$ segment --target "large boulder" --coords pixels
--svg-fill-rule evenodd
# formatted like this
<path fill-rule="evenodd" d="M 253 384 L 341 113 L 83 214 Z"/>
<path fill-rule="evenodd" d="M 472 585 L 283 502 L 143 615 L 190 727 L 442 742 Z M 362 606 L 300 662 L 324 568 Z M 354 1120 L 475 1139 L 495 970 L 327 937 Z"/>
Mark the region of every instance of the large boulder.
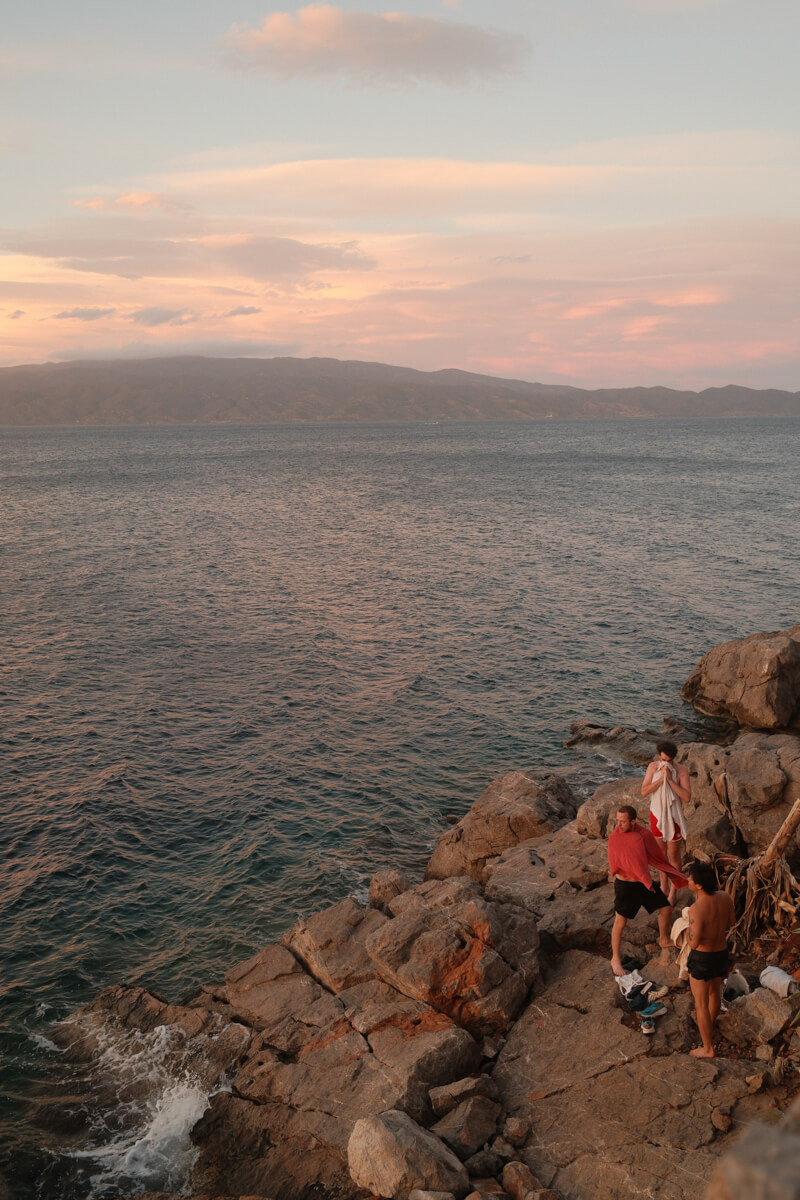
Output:
<path fill-rule="evenodd" d="M 404 892 L 389 904 L 394 916 L 369 936 L 366 945 L 379 977 L 407 996 L 423 1001 L 478 1035 L 503 1032 L 520 1011 L 539 970 L 538 941 L 535 919 L 515 906 L 494 904 L 484 899 L 477 884 L 466 878 L 428 882 Z"/>
<path fill-rule="evenodd" d="M 769 1042 L 785 1028 L 800 1007 L 800 993 L 784 999 L 767 988 L 759 987 L 752 992 L 735 999 L 727 1005 L 727 1011 L 720 1013 L 718 1023 L 720 1031 L 729 1042 L 741 1046 L 757 1046 Z"/>
<path fill-rule="evenodd" d="M 599 786 L 591 797 L 581 804 L 577 811 L 576 824 L 577 832 L 589 838 L 607 838 L 614 828 L 617 813 L 622 806 L 630 805 L 635 808 L 640 819 L 649 820 L 649 800 L 642 797 L 641 790 L 644 773 L 640 775 L 616 780 Z"/>
<path fill-rule="evenodd" d="M 732 834 L 736 836 L 744 853 L 752 855 L 765 849 L 785 819 L 794 800 L 800 793 L 800 736 L 790 733 L 771 734 L 745 730 L 729 746 L 695 743 L 681 747 L 678 757 L 689 768 L 693 809 L 703 808 L 705 817 L 715 810 L 729 821 Z M 800 862 L 800 841 L 796 833 L 786 850 L 787 859 Z M 718 828 L 718 837 L 724 840 L 724 826 Z"/>
<path fill-rule="evenodd" d="M 327 988 L 336 992 L 373 978 L 375 971 L 365 947 L 366 939 L 387 920 L 386 916 L 375 908 L 365 908 L 350 896 L 337 904 L 298 921 L 283 936 L 282 943 L 303 964 L 310 974 Z"/>
<path fill-rule="evenodd" d="M 681 695 L 702 712 L 714 716 L 731 717 L 741 725 L 758 729 L 778 730 L 800 725 L 800 624 L 785 631 L 753 634 L 741 640 L 730 641 L 714 647 L 700 661 L 682 688 Z"/>
<path fill-rule="evenodd" d="M 573 821 L 550 836 L 522 843 L 489 862 L 484 871 L 485 892 L 487 899 L 520 906 L 535 916 L 540 935 L 552 950 L 580 949 L 608 953 L 610 945 L 610 928 L 613 921 L 613 894 L 608 882 L 608 861 L 606 841 L 580 836 Z"/>
<path fill-rule="evenodd" d="M 376 1196 L 406 1200 L 414 1189 L 448 1192 L 463 1198 L 469 1190 L 469 1178 L 465 1167 L 440 1139 L 414 1122 L 403 1112 L 387 1111 L 358 1121 L 352 1131 L 347 1150 L 348 1164 L 352 1178 L 358 1187 Z"/>
<path fill-rule="evenodd" d="M 508 847 L 531 838 L 547 835 L 576 816 L 577 802 L 566 780 L 555 774 L 531 774 L 511 772 L 494 781 L 481 795 L 464 818 L 442 835 L 426 869 L 426 879 L 446 879 L 454 876 L 467 875 L 479 880 L 487 860 L 498 855 Z"/>

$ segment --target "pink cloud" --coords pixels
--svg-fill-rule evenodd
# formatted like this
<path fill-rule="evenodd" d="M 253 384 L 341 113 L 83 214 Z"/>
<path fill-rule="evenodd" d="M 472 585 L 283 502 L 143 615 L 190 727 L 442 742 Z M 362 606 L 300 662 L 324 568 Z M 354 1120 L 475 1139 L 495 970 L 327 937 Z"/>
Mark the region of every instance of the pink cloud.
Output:
<path fill-rule="evenodd" d="M 159 211 L 174 214 L 191 212 L 191 206 L 185 201 L 158 192 L 144 191 L 142 192 L 128 192 L 106 197 L 99 195 L 75 199 L 73 203 L 74 207 L 90 211 L 113 211 L 137 214 Z"/>
<path fill-rule="evenodd" d="M 222 40 L 235 62 L 289 77 L 341 76 L 361 84 L 392 84 L 425 81 L 455 86 L 504 73 L 519 63 L 529 47 L 523 38 L 457 21 L 390 12 L 381 14 L 345 10 L 319 2 L 293 12 L 275 12 L 265 18 L 259 28 L 235 25 Z"/>

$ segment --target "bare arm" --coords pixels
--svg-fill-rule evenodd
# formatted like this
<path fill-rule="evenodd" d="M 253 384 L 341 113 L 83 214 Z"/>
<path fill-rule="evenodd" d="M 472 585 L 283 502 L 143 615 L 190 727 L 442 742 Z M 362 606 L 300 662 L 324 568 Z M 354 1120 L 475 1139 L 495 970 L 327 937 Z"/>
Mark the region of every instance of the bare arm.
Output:
<path fill-rule="evenodd" d="M 654 762 L 649 764 L 642 784 L 641 791 L 642 796 L 645 797 L 657 790 L 660 785 L 660 780 L 653 784 L 653 778 L 658 764 Z"/>
<path fill-rule="evenodd" d="M 694 949 L 702 942 L 704 933 L 702 913 L 698 913 L 698 906 L 696 901 L 690 907 L 688 915 L 688 941 L 691 948 Z"/>
<path fill-rule="evenodd" d="M 691 784 L 688 770 L 684 765 L 677 767 L 677 776 L 676 780 L 669 782 L 671 787 L 682 803 L 689 803 L 691 796 Z"/>

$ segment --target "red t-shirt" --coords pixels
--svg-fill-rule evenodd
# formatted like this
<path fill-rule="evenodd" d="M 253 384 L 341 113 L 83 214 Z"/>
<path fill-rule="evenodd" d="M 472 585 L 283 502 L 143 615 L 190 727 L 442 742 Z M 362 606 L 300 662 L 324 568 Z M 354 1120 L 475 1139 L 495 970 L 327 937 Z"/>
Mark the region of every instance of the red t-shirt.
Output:
<path fill-rule="evenodd" d="M 661 847 L 650 831 L 637 822 L 630 832 L 624 833 L 616 829 L 610 835 L 608 844 L 609 866 L 612 876 L 620 875 L 640 881 L 650 890 L 653 886 L 649 865 L 664 872 L 681 887 L 687 886 L 688 878 L 671 865 L 665 856 Z"/>

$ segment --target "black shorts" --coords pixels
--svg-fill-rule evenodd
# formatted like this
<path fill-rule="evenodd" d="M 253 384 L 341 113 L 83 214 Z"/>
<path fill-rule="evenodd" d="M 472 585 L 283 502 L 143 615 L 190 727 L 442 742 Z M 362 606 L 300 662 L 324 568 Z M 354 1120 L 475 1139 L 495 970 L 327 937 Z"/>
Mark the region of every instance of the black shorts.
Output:
<path fill-rule="evenodd" d="M 691 977 L 699 981 L 709 981 L 727 976 L 730 969 L 730 958 L 727 948 L 719 951 L 709 952 L 697 950 L 691 950 L 687 960 L 687 968 Z"/>
<path fill-rule="evenodd" d="M 616 879 L 614 891 L 615 895 L 614 908 L 616 913 L 628 919 L 635 917 L 642 906 L 651 914 L 664 907 L 670 907 L 669 901 L 660 886 L 656 883 L 650 890 L 640 881 L 629 881 Z"/>

